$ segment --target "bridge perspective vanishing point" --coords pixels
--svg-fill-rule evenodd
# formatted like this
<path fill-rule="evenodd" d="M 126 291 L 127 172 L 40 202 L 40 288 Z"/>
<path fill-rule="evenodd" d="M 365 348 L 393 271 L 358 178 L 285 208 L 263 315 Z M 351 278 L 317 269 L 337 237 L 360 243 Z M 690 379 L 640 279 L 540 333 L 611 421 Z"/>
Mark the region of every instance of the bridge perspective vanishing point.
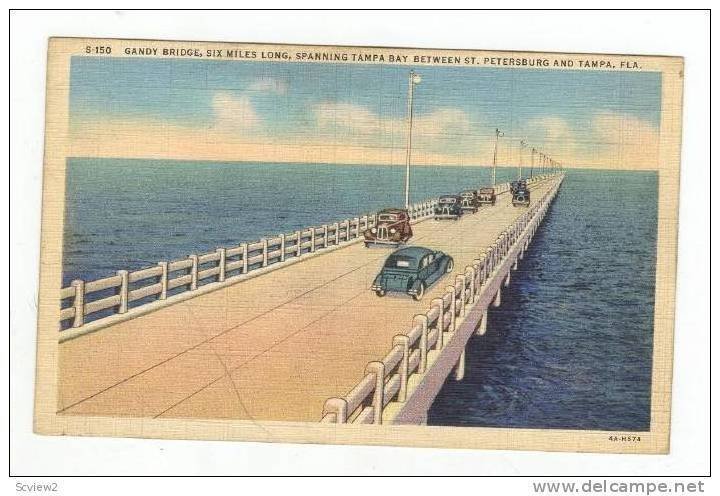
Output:
<path fill-rule="evenodd" d="M 486 333 L 488 308 L 501 305 L 502 288 L 508 285 L 564 179 L 563 172 L 528 179 L 532 199 L 529 207 L 513 207 L 506 183 L 496 186 L 497 202 L 455 222 L 432 221 L 435 199 L 410 206 L 414 234 L 408 243 L 442 251 L 454 257 L 456 271 L 429 288 L 420 302 L 405 295 L 379 297 L 369 288 L 391 250 L 364 247 L 362 232 L 378 223 L 375 213 L 196 255 L 131 272 L 120 270 L 113 276 L 88 282 L 78 280 L 61 290 L 59 345 L 58 412 L 64 414 L 144 417 L 304 421 L 340 424 L 425 423 L 430 406 L 450 373 L 461 381 L 465 368 L 465 350 L 471 335 Z"/>

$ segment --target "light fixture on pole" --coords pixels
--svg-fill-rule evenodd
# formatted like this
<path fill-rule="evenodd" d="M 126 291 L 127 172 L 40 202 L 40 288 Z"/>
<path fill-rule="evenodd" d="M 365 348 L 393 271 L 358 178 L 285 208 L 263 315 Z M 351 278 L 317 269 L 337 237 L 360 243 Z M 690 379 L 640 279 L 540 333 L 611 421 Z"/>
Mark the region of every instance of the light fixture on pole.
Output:
<path fill-rule="evenodd" d="M 410 200 L 409 194 L 410 184 L 410 168 L 411 158 L 412 136 L 413 108 L 414 86 L 421 82 L 421 76 L 418 74 L 411 70 L 409 74 L 408 89 L 408 102 L 407 119 L 408 123 L 406 157 L 405 197 L 405 208 L 409 208 Z"/>
<path fill-rule="evenodd" d="M 521 148 L 520 149 L 520 155 L 518 160 L 519 164 L 518 175 L 518 180 L 522 179 L 522 163 L 523 155 L 522 151 L 526 148 L 528 144 L 525 140 L 521 140 L 520 143 Z"/>
<path fill-rule="evenodd" d="M 496 127 L 496 137 L 494 151 L 493 159 L 492 180 L 493 188 L 496 184 L 496 171 L 497 157 L 497 153 L 499 137 L 503 137 L 504 133 L 500 131 Z"/>

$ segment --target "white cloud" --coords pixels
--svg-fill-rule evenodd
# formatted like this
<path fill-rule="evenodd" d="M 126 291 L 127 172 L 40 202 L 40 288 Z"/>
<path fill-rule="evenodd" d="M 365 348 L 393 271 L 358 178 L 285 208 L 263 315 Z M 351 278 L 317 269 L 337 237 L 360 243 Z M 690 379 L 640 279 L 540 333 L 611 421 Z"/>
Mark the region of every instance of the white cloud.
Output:
<path fill-rule="evenodd" d="M 361 137 L 374 136 L 379 139 L 386 139 L 396 142 L 403 137 L 407 129 L 407 119 L 403 117 L 397 118 L 383 117 L 364 106 L 343 102 L 324 102 L 316 105 L 313 110 L 317 127 L 322 131 L 337 134 L 346 134 Z M 413 134 L 418 146 L 422 146 L 422 142 L 438 140 L 469 132 L 471 128 L 471 121 L 466 112 L 457 108 L 439 108 L 430 113 L 414 116 L 413 123 Z"/>
<path fill-rule="evenodd" d="M 382 127 L 387 123 L 376 114 L 365 107 L 359 105 L 341 102 L 337 103 L 331 102 L 324 102 L 316 105 L 313 109 L 317 126 L 320 130 L 327 131 L 334 131 L 338 130 L 360 135 L 366 135 L 378 133 L 382 131 Z"/>
<path fill-rule="evenodd" d="M 212 107 L 215 118 L 215 123 L 214 127 L 232 130 L 256 130 L 261 126 L 262 121 L 248 96 L 225 91 L 220 91 L 215 94 L 212 101 Z"/>

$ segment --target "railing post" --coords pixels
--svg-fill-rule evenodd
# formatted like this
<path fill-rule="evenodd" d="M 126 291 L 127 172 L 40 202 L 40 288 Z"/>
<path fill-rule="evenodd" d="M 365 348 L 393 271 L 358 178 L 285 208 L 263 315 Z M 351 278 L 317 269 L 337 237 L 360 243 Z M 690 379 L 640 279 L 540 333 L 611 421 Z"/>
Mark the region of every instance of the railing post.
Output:
<path fill-rule="evenodd" d="M 444 298 L 437 298 L 432 300 L 431 305 L 437 305 L 438 307 L 439 313 L 436 327 L 438 331 L 438 337 L 435 346 L 435 350 L 441 350 L 443 346 L 443 334 L 445 325 L 444 320 Z"/>
<path fill-rule="evenodd" d="M 323 224 L 323 229 L 324 233 L 323 240 L 323 247 L 326 248 L 328 247 L 328 226 L 327 224 Z"/>
<path fill-rule="evenodd" d="M 335 243 L 333 244 L 338 245 L 340 242 L 340 232 L 339 223 L 337 222 L 335 222 L 333 226 L 334 227 L 335 235 Z"/>
<path fill-rule="evenodd" d="M 414 323 L 420 323 L 421 327 L 421 334 L 419 347 L 420 351 L 420 362 L 418 368 L 418 372 L 421 373 L 425 372 L 427 364 L 427 358 L 428 328 L 428 319 L 427 315 L 423 314 L 419 314 L 414 317 L 413 320 Z"/>
<path fill-rule="evenodd" d="M 479 283 L 480 267 L 480 259 L 474 259 L 471 268 L 471 275 L 472 279 L 471 288 L 471 300 L 473 303 L 477 300 Z"/>
<path fill-rule="evenodd" d="M 118 270 L 117 273 L 121 280 L 119 288 L 118 293 L 120 297 L 120 302 L 118 308 L 118 313 L 126 313 L 128 308 L 128 294 L 129 290 L 128 285 L 128 270 Z"/>
<path fill-rule="evenodd" d="M 285 241 L 286 236 L 283 232 L 279 235 L 280 239 L 280 262 L 283 262 L 285 259 L 286 243 L 286 239 Z"/>
<path fill-rule="evenodd" d="M 197 289 L 198 279 L 198 256 L 194 254 L 189 256 L 192 262 L 190 274 L 191 275 L 190 290 L 194 290 Z"/>
<path fill-rule="evenodd" d="M 168 284 L 168 262 L 159 262 L 158 264 L 162 270 L 160 277 L 161 291 L 159 295 L 159 300 L 163 300 L 167 298 Z"/>
<path fill-rule="evenodd" d="M 248 272 L 248 247 L 247 243 L 242 243 L 241 246 L 241 254 L 243 263 L 242 268 L 242 273 L 245 274 Z"/>
<path fill-rule="evenodd" d="M 407 395 L 407 389 L 409 366 L 409 339 L 407 335 L 396 335 L 393 339 L 393 347 L 399 345 L 403 347 L 403 358 L 398 366 L 398 370 L 400 378 L 400 387 L 398 393 L 398 402 L 405 402 Z"/>
<path fill-rule="evenodd" d="M 378 425 L 382 424 L 382 414 L 384 406 L 384 395 L 385 373 L 384 362 L 372 361 L 366 367 L 366 374 L 374 374 L 376 381 L 373 396 L 373 408 L 374 412 L 373 419 L 373 423 Z"/>
<path fill-rule="evenodd" d="M 359 238 L 361 234 L 360 227 L 360 219 L 359 217 L 355 217 L 353 220 L 353 221 L 355 225 L 355 238 Z"/>
<path fill-rule="evenodd" d="M 454 332 L 455 328 L 456 308 L 456 289 L 454 285 L 449 285 L 451 286 L 447 286 L 446 290 L 452 294 L 449 311 L 451 318 L 450 323 L 448 327 L 448 332 Z"/>
<path fill-rule="evenodd" d="M 84 321 L 84 307 L 85 285 L 84 281 L 79 279 L 71 281 L 71 286 L 75 287 L 75 295 L 73 301 L 73 305 L 75 312 L 73 323 L 73 327 L 79 327 L 83 325 Z"/>
<path fill-rule="evenodd" d="M 261 239 L 262 247 L 262 266 L 264 267 L 268 265 L 268 242 L 267 238 L 263 238 Z"/>
<path fill-rule="evenodd" d="M 217 251 L 219 255 L 218 268 L 219 266 L 218 282 L 222 282 L 225 281 L 226 275 L 226 248 L 218 248 Z"/>
<path fill-rule="evenodd" d="M 296 231 L 297 240 L 296 255 L 298 257 L 300 257 L 302 253 L 302 232 L 303 231 L 300 230 Z"/>
<path fill-rule="evenodd" d="M 315 252 L 316 234 L 316 227 L 313 226 L 311 229 L 311 237 L 310 242 L 311 240 L 310 253 Z"/>
<path fill-rule="evenodd" d="M 327 415 L 334 415 L 335 423 L 342 424 L 346 423 L 348 414 L 347 409 L 347 401 L 342 398 L 329 398 L 325 403 L 322 417 L 325 417 Z"/>
<path fill-rule="evenodd" d="M 457 312 L 462 316 L 466 315 L 465 314 L 465 310 L 466 288 L 466 277 L 463 275 L 457 275 L 456 278 L 456 284 L 459 282 L 461 285 L 460 296 L 459 294 L 460 300 L 460 307 Z"/>

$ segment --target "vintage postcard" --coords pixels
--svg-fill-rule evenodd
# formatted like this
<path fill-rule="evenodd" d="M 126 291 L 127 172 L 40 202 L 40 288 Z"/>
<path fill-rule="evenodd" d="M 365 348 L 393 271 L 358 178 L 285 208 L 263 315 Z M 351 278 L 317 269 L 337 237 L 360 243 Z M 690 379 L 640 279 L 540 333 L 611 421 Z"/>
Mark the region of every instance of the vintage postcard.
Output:
<path fill-rule="evenodd" d="M 107 39 L 56 38 L 49 40 L 35 430 L 47 434 L 631 453 L 667 453 L 669 446 L 683 67 L 681 57 L 397 48 L 275 45 Z"/>

